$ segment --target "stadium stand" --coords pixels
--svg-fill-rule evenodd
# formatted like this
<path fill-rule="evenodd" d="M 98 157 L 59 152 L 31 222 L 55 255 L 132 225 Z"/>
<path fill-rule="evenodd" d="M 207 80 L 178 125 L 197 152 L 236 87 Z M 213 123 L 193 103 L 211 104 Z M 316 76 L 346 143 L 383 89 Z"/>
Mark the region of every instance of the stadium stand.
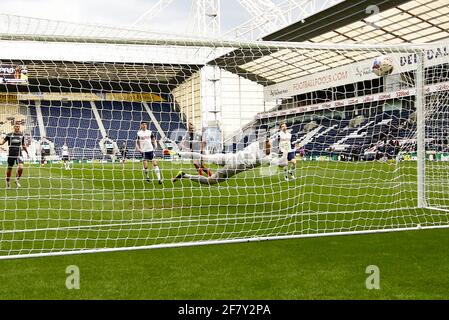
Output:
<path fill-rule="evenodd" d="M 356 153 L 361 158 L 365 151 L 382 151 L 385 139 L 390 140 L 407 141 L 416 131 L 416 117 L 412 104 L 408 101 L 404 101 L 401 110 L 382 111 L 383 103 L 376 104 L 364 110 L 372 110 L 370 115 L 355 115 L 352 111 L 346 112 L 343 119 L 337 117 L 329 118 L 319 113 L 315 113 L 308 115 L 298 115 L 286 121 L 294 138 L 294 144 L 305 149 L 307 155 L 311 156 L 350 155 Z M 246 134 L 239 139 L 237 144 L 239 150 L 255 139 L 255 134 Z M 273 117 L 269 122 L 269 131 L 275 132 L 279 123 L 283 121 Z M 445 133 L 432 131 L 433 136 Z M 443 119 L 435 119 L 431 121 L 448 121 Z M 436 113 L 441 118 L 442 112 Z M 227 146 L 226 150 L 230 150 L 231 146 Z M 439 144 L 444 146 L 444 141 Z M 256 126 L 252 131 L 256 131 Z"/>
<path fill-rule="evenodd" d="M 101 138 L 100 132 L 89 102 L 69 101 L 71 102 L 59 101 L 42 101 L 41 107 L 44 124 L 46 131 L 46 138 L 54 143 L 57 151 L 66 143 L 72 151 L 73 156 L 84 158 L 92 158 L 98 156 L 98 143 Z"/>
<path fill-rule="evenodd" d="M 101 130 L 96 120 L 90 101 L 41 101 L 41 108 L 43 119 L 43 125 L 46 131 L 46 138 L 54 143 L 57 153 L 66 142 L 74 159 L 99 159 L 104 158 L 100 150 L 99 143 L 102 138 Z M 139 129 L 141 121 L 146 121 L 150 124 L 149 128 L 160 140 L 161 136 L 142 103 L 119 101 L 96 101 L 95 105 L 101 118 L 101 122 L 105 129 L 108 136 L 120 145 L 126 141 L 131 158 L 140 156 L 135 153 L 135 147 L 136 133 Z M 149 105 L 156 119 L 167 136 L 175 129 L 185 129 L 186 125 L 182 121 L 179 112 L 174 109 L 171 103 L 151 103 Z M 43 137 L 39 129 L 35 102 L 31 101 L 27 103 L 29 131 L 34 140 L 39 140 Z"/>

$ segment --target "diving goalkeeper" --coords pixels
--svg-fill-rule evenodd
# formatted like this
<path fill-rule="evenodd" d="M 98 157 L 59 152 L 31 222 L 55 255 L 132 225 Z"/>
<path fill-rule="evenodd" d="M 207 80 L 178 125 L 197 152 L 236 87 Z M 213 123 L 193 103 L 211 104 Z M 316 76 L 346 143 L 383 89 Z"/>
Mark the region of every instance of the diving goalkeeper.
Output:
<path fill-rule="evenodd" d="M 195 160 L 203 160 L 223 167 L 219 169 L 213 175 L 206 177 L 199 175 L 190 175 L 181 171 L 171 180 L 174 182 L 181 179 L 187 179 L 197 183 L 211 185 L 220 183 L 225 181 L 233 176 L 245 171 L 267 164 L 279 166 L 284 166 L 288 163 L 282 158 L 277 158 L 271 154 L 271 147 L 272 145 L 270 140 L 255 141 L 243 150 L 236 153 L 222 154 L 204 155 L 200 153 L 190 152 L 180 152 L 179 155 L 183 158 L 187 158 Z"/>

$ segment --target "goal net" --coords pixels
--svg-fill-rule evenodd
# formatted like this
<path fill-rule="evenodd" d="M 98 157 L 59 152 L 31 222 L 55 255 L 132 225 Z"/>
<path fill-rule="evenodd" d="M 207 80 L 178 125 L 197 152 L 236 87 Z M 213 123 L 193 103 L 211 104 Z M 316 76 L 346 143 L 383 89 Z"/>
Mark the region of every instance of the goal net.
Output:
<path fill-rule="evenodd" d="M 256 42 L 181 38 L 173 36 L 145 34 L 138 31 L 54 23 L 17 18 L 1 20 L 0 121 L 3 145 L 0 150 L 1 170 L 10 174 L 9 185 L 2 181 L 0 197 L 0 258 L 8 258 L 221 243 L 390 231 L 448 226 L 449 208 L 449 43 L 415 46 L 399 46 Z M 16 124 L 20 126 L 20 133 L 28 152 L 16 153 L 12 143 Z"/>

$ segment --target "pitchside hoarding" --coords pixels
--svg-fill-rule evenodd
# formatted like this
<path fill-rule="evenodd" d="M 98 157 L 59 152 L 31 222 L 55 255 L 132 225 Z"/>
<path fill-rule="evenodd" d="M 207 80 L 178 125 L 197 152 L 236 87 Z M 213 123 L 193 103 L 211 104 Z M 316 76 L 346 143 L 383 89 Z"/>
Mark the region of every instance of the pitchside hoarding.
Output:
<path fill-rule="evenodd" d="M 396 99 L 414 96 L 417 92 L 413 87 L 408 89 L 403 89 L 392 92 L 388 92 L 365 96 L 346 99 L 306 106 L 305 106 L 278 111 L 259 113 L 256 117 L 257 119 L 277 117 L 322 110 L 326 110 L 340 107 L 356 105 L 358 104 Z M 449 82 L 442 83 L 426 86 L 425 89 L 426 94 L 445 91 L 449 91 Z"/>
<path fill-rule="evenodd" d="M 372 80 L 378 78 L 371 70 L 374 59 L 370 59 L 306 76 L 270 86 L 264 88 L 264 97 L 266 101 L 271 101 L 282 98 L 290 98 L 302 94 L 363 81 Z M 410 54 L 400 54 L 396 53 L 387 55 L 394 60 L 394 66 L 392 74 L 397 74 L 414 70 L 417 64 L 417 55 L 412 53 Z M 425 57 L 425 63 L 426 67 L 449 63 L 449 44 L 427 50 Z"/>
<path fill-rule="evenodd" d="M 28 71 L 26 67 L 25 66 L 9 65 L 0 65 L 0 84 L 28 84 Z"/>

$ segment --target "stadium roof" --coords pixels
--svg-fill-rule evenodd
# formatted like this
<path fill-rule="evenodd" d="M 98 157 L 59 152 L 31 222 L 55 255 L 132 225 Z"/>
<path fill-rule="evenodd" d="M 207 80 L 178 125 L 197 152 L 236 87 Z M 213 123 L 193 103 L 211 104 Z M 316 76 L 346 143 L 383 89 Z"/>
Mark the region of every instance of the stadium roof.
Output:
<path fill-rule="evenodd" d="M 449 8 L 447 0 L 373 0 L 355 1 L 347 0 L 314 15 L 306 19 L 304 23 L 300 21 L 263 38 L 267 41 L 326 43 L 388 44 L 421 43 L 435 42 L 445 39 L 449 39 Z M 236 50 L 211 62 L 229 71 L 237 73 L 251 80 L 256 81 L 264 85 L 271 85 L 329 69 L 374 57 L 379 54 L 375 52 L 359 52 L 342 54 L 336 51 L 328 51 L 325 55 L 321 54 L 318 60 L 314 53 L 304 51 L 284 49 L 282 50 L 261 50 L 257 52 L 249 50 Z M 367 14 L 374 12 L 378 8 L 380 14 L 374 15 Z"/>
<path fill-rule="evenodd" d="M 138 30 L 126 30 L 97 26 L 80 26 L 75 24 L 31 18 L 0 16 L 0 29 L 3 35 L 13 33 L 35 36 L 39 41 L 39 34 L 43 33 L 50 37 L 60 36 L 69 38 L 74 35 L 90 37 L 113 36 L 137 41 L 135 45 L 124 45 L 117 43 L 113 51 L 100 44 L 90 44 L 82 43 L 68 47 L 69 42 L 63 41 L 56 43 L 33 41 L 2 41 L 1 63 L 15 62 L 28 65 L 30 85 L 44 85 L 56 82 L 58 86 L 76 88 L 77 80 L 89 88 L 93 82 L 92 89 L 107 90 L 154 90 L 177 86 L 204 65 L 208 53 L 217 56 L 210 63 L 266 86 L 283 82 L 377 56 L 378 52 L 355 52 L 321 51 L 319 56 L 309 50 L 289 49 L 256 49 L 216 48 L 212 51 L 208 48 L 199 49 L 193 45 L 187 50 L 179 50 L 174 46 L 139 46 L 137 42 L 148 39 L 148 34 Z M 264 41 L 323 43 L 330 43 L 389 44 L 435 42 L 444 39 L 449 39 L 449 9 L 446 0 L 369 0 L 353 1 L 347 0 L 307 18 L 304 23 L 300 21 L 264 37 Z M 167 35 L 150 35 L 162 43 Z M 370 15 L 369 8 L 379 8 L 379 15 Z"/>
<path fill-rule="evenodd" d="M 2 59 L 0 64 L 25 65 L 28 71 L 29 81 L 29 85 L 24 86 L 10 85 L 4 85 L 0 86 L 0 92 L 10 92 L 19 91 L 23 92 L 27 91 L 34 92 L 50 90 L 51 86 L 56 86 L 62 90 L 69 90 L 72 92 L 79 90 L 99 91 L 115 91 L 156 92 L 168 90 L 181 83 L 189 76 L 201 67 L 197 65 L 181 65 L 177 64 L 169 65 L 133 63 L 84 62 L 29 60 L 6 60 Z"/>
<path fill-rule="evenodd" d="M 97 25 L 86 25 L 54 20 L 0 14 L 0 32 L 1 38 L 0 65 L 25 65 L 28 70 L 30 85 L 17 88 L 13 85 L 0 85 L 0 91 L 50 90 L 49 86 L 53 84 L 65 90 L 81 87 L 77 82 L 82 83 L 87 90 L 150 91 L 155 92 L 177 86 L 203 65 L 206 59 L 202 55 L 206 50 L 190 47 L 180 50 L 173 46 L 149 45 L 138 45 L 109 42 L 99 43 L 83 41 L 90 38 L 139 40 L 150 38 L 163 42 L 165 38 L 182 39 L 179 34 L 155 33 L 139 30 Z M 17 39 L 25 35 L 27 39 Z M 67 41 L 75 37 L 77 41 Z"/>

